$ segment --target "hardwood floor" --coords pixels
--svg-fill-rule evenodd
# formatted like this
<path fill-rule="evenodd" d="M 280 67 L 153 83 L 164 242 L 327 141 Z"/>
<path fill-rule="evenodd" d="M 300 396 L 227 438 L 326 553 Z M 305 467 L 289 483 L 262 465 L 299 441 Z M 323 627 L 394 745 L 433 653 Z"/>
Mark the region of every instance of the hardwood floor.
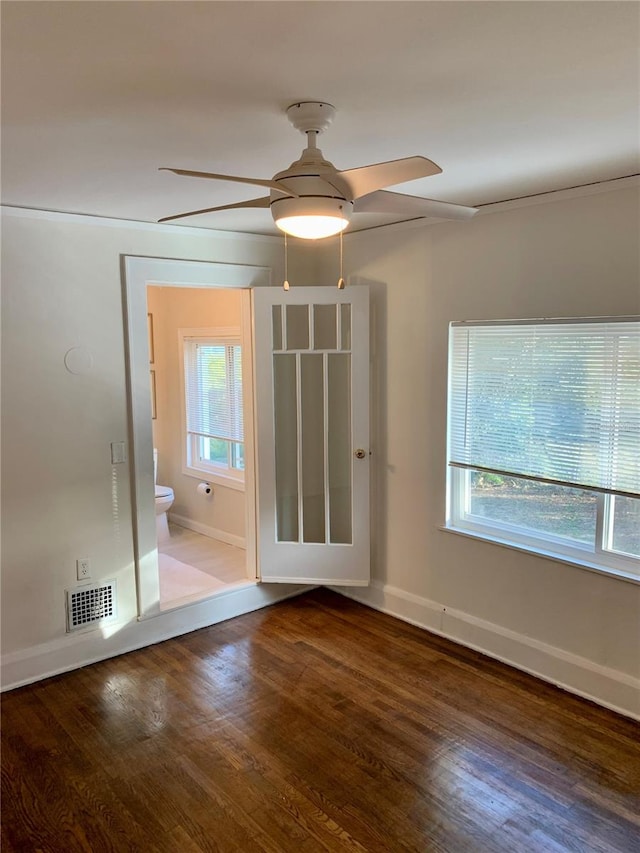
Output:
<path fill-rule="evenodd" d="M 322 589 L 207 629 L 4 694 L 2 735 L 3 851 L 130 851 L 311 853 L 315 851 L 491 853 L 495 851 L 625 851 L 640 851 L 640 725 L 487 658 Z"/>

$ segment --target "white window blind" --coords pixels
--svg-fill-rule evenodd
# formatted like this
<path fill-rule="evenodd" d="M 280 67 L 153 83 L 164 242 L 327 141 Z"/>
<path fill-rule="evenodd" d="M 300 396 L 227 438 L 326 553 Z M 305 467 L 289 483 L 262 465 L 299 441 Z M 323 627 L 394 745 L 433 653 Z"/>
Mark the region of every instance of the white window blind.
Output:
<path fill-rule="evenodd" d="M 630 496 L 640 496 L 640 321 L 635 319 L 607 320 L 572 321 L 469 323 L 451 323 L 449 394 L 449 464 Z"/>
<path fill-rule="evenodd" d="M 244 441 L 242 395 L 241 346 L 230 342 L 185 339 L 185 377 L 187 429 L 188 433 L 205 437 L 240 442 Z"/>

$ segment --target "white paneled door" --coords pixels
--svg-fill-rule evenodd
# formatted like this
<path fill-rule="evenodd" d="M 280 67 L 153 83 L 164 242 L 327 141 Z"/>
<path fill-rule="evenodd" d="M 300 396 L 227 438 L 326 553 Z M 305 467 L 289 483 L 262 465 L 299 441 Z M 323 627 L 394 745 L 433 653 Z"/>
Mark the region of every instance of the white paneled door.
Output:
<path fill-rule="evenodd" d="M 368 585 L 370 574 L 369 464 L 369 295 L 367 287 L 355 286 L 340 290 L 329 287 L 300 287 L 286 291 L 273 287 L 253 289 L 257 431 L 257 521 L 259 574 L 262 581 L 344 585 Z"/>

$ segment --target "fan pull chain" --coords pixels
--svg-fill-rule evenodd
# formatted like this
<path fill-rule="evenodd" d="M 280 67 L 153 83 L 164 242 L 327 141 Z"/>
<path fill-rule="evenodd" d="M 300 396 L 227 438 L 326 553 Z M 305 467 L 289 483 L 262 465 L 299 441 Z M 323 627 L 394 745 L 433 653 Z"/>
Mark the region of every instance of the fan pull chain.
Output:
<path fill-rule="evenodd" d="M 337 287 L 341 290 L 345 288 L 345 281 L 343 277 L 343 232 L 340 232 L 339 238 L 340 242 L 340 276 L 337 283 Z"/>
<path fill-rule="evenodd" d="M 284 279 L 283 288 L 285 291 L 289 291 L 290 285 L 288 279 L 288 246 L 287 235 L 285 231 L 284 242 L 284 269 L 285 275 Z"/>

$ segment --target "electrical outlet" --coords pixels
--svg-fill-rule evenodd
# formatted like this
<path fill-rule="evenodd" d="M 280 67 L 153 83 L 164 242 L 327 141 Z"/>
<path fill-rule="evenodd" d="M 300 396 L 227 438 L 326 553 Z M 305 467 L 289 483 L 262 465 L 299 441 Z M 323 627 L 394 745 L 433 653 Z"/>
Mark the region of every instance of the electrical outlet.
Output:
<path fill-rule="evenodd" d="M 77 576 L 77 580 L 84 580 L 90 578 L 90 562 L 89 558 L 80 558 L 76 560 Z"/>

